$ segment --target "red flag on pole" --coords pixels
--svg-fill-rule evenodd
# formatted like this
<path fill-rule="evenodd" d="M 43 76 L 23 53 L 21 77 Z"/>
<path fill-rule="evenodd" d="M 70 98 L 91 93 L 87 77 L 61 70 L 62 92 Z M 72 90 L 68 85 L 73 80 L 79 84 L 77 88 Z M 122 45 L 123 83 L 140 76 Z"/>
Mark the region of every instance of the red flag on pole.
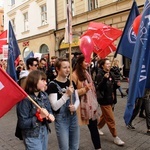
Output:
<path fill-rule="evenodd" d="M 110 54 L 111 53 L 115 51 L 116 51 L 116 47 L 113 43 L 110 45 L 105 49 L 97 53 L 98 56 L 103 59 L 104 58 Z"/>
<path fill-rule="evenodd" d="M 28 96 L 26 92 L 9 76 L 5 71 L 4 72 L 0 66 L 0 118 L 4 115 L 17 103 L 23 99 Z"/>
<path fill-rule="evenodd" d="M 3 52 L 3 45 L 6 45 L 7 43 L 7 30 L 6 30 L 0 34 L 0 54 L 4 53 Z"/>
<path fill-rule="evenodd" d="M 87 36 L 91 37 L 92 40 L 94 45 L 95 51 L 100 52 L 100 51 L 105 49 L 119 37 L 121 36 L 122 32 L 122 31 L 116 28 L 114 28 L 110 26 L 100 23 L 93 23 L 93 22 L 88 26 L 88 30 L 80 37 Z"/>

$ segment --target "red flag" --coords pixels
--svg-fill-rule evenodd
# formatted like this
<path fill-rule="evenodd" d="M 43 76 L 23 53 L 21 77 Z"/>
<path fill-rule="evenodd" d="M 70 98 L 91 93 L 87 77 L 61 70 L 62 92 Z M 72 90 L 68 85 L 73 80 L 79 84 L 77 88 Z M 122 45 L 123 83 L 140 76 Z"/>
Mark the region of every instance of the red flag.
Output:
<path fill-rule="evenodd" d="M 110 54 L 111 53 L 115 51 L 116 51 L 116 47 L 113 43 L 105 49 L 101 51 L 98 53 L 97 54 L 99 57 L 103 59 L 104 58 Z"/>
<path fill-rule="evenodd" d="M 95 30 L 103 28 L 103 26 L 106 24 L 95 22 L 90 22 L 88 26 L 88 30 Z"/>
<path fill-rule="evenodd" d="M 94 52 L 97 53 L 102 52 L 100 51 L 104 50 L 119 37 L 121 36 L 122 32 L 121 30 L 114 28 L 110 26 L 106 25 L 102 23 L 90 22 L 89 27 L 88 25 L 88 30 L 81 36 L 84 37 L 82 36 L 87 36 L 91 37 L 92 40 L 94 45 Z"/>
<path fill-rule="evenodd" d="M 28 96 L 26 92 L 9 76 L 5 71 L 4 72 L 0 66 L 0 118 L 4 115 L 17 103 L 23 99 Z"/>
<path fill-rule="evenodd" d="M 2 50 L 4 44 L 5 46 L 7 43 L 7 30 L 6 30 L 0 34 L 0 54 L 4 53 L 3 52 L 3 48 Z"/>

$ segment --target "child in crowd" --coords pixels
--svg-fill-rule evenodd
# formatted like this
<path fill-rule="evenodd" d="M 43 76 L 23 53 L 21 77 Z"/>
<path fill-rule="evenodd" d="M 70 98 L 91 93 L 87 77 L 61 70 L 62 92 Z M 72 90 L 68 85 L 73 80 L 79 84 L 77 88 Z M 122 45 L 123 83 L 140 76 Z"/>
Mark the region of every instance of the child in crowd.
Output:
<path fill-rule="evenodd" d="M 44 72 L 36 70 L 35 70 L 31 72 L 30 72 L 26 80 L 25 87 L 24 89 L 29 96 L 41 107 L 41 109 L 37 109 L 35 105 L 27 98 L 24 99 L 17 104 L 17 109 L 18 125 L 22 132 L 22 136 L 26 149 L 27 150 L 47 150 L 48 148 L 48 132 L 50 129 L 48 123 L 54 121 L 54 117 L 52 114 L 51 108 L 48 96 L 44 91 L 45 91 L 46 83 L 46 76 Z"/>

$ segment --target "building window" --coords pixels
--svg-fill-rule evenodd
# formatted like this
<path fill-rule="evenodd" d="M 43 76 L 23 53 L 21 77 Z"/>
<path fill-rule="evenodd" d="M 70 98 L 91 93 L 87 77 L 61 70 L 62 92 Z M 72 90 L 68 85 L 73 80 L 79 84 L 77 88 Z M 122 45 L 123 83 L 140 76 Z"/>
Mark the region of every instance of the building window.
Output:
<path fill-rule="evenodd" d="M 11 0 L 11 5 L 14 5 L 15 4 L 15 0 Z"/>
<path fill-rule="evenodd" d="M 89 10 L 89 11 L 94 9 L 98 8 L 98 0 L 88 0 Z"/>
<path fill-rule="evenodd" d="M 45 54 L 49 53 L 49 49 L 47 45 L 46 44 L 42 44 L 40 47 L 40 53 Z"/>
<path fill-rule="evenodd" d="M 23 58 L 26 58 L 29 54 L 31 52 L 29 48 L 27 46 L 24 50 L 23 54 Z"/>
<path fill-rule="evenodd" d="M 71 8 L 72 7 L 71 9 L 72 11 L 72 16 L 74 16 L 75 15 L 74 10 L 74 0 L 72 0 Z M 66 0 L 66 4 L 68 4 L 68 0 Z"/>
<path fill-rule="evenodd" d="M 28 14 L 28 12 L 27 12 L 23 14 L 24 18 L 24 31 L 28 31 L 29 29 Z"/>
<path fill-rule="evenodd" d="M 12 27 L 15 33 L 16 30 L 15 21 L 15 19 L 12 19 L 11 21 Z"/>
<path fill-rule="evenodd" d="M 41 25 L 43 25 L 47 24 L 47 9 L 46 5 L 47 4 L 41 6 Z"/>

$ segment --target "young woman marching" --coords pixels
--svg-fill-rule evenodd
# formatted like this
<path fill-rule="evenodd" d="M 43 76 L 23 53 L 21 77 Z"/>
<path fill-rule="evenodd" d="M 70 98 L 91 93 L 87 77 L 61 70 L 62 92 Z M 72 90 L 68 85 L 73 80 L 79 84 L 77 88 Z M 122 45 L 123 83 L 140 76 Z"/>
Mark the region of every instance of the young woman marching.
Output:
<path fill-rule="evenodd" d="M 79 100 L 77 92 L 75 89 L 75 86 L 71 85 L 69 80 L 67 77 L 69 76 L 70 72 L 70 65 L 67 59 L 61 58 L 59 58 L 55 63 L 55 68 L 57 72 L 57 77 L 53 81 L 52 80 L 48 86 L 47 92 L 49 96 L 50 102 L 56 119 L 55 123 L 55 127 L 60 150 L 78 150 L 79 146 L 79 129 L 77 117 L 76 113 L 76 109 L 77 109 L 79 104 Z M 70 99 L 72 95 L 72 103 L 71 103 Z"/>

